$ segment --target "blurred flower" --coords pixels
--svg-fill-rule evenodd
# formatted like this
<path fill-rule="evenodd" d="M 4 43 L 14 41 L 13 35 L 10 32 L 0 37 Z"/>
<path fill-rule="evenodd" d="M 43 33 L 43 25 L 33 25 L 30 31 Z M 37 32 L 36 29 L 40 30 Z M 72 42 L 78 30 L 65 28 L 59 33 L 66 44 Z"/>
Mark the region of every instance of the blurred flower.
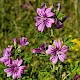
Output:
<path fill-rule="evenodd" d="M 78 39 L 74 39 L 70 41 L 76 44 L 75 45 L 75 46 L 72 47 L 72 50 L 79 51 L 80 47 L 80 40 Z"/>
<path fill-rule="evenodd" d="M 25 10 L 28 10 L 28 5 L 25 3 L 23 6 L 24 11 Z"/>
<path fill-rule="evenodd" d="M 43 44 L 39 47 L 41 48 L 32 49 L 32 53 L 40 53 L 44 50 L 46 43 Z"/>
<path fill-rule="evenodd" d="M 20 39 L 20 44 L 21 46 L 25 46 L 29 44 L 29 41 L 28 43 L 27 38 L 23 37 Z"/>
<path fill-rule="evenodd" d="M 60 8 L 60 3 L 58 3 L 57 6 L 58 7 L 57 9 L 59 12 Z"/>
<path fill-rule="evenodd" d="M 70 63 L 72 63 L 72 60 L 69 58 L 66 60 Z"/>
<path fill-rule="evenodd" d="M 76 43 L 79 47 L 80 45 L 80 40 L 78 39 L 74 39 L 70 42 Z"/>
<path fill-rule="evenodd" d="M 9 66 L 12 62 L 11 58 L 9 57 L 11 56 L 4 56 L 0 58 L 0 61 L 6 65 L 7 66 Z"/>
<path fill-rule="evenodd" d="M 12 46 L 9 47 L 8 46 L 5 50 L 4 48 L 4 52 L 3 55 L 0 59 L 1 62 L 8 66 L 10 63 L 11 65 L 11 58 L 10 60 Z"/>
<path fill-rule="evenodd" d="M 58 28 L 62 28 L 63 27 L 63 23 L 68 17 L 69 16 L 65 16 L 62 20 L 58 20 L 58 19 L 55 20 L 55 24 L 57 27 Z"/>
<path fill-rule="evenodd" d="M 39 16 L 36 16 L 35 18 L 36 22 L 36 26 L 38 26 L 38 31 L 42 31 L 41 32 L 43 31 L 45 26 L 48 28 L 51 28 L 52 23 L 54 23 L 54 18 L 50 18 L 55 15 L 53 14 L 55 13 L 51 12 L 52 8 L 46 8 L 46 4 L 44 4 L 43 8 L 39 9 L 41 8 L 37 8 L 37 12 Z"/>
<path fill-rule="evenodd" d="M 17 38 L 14 38 L 14 46 L 17 44 L 18 40 Z"/>
<path fill-rule="evenodd" d="M 4 73 L 5 71 L 7 73 L 7 77 L 10 77 L 12 74 L 13 79 L 20 78 L 21 78 L 21 74 L 24 74 L 24 68 L 25 70 L 26 66 L 21 66 L 22 62 L 23 62 L 21 58 L 20 60 L 17 59 L 11 62 L 13 63 L 10 65 L 9 64 L 9 68 L 4 69 Z"/>
<path fill-rule="evenodd" d="M 62 24 L 60 20 L 56 20 L 55 23 L 55 24 L 57 27 L 58 28 L 62 28 L 63 26 L 63 22 Z"/>
<path fill-rule="evenodd" d="M 71 33 L 68 37 L 72 37 Z"/>
<path fill-rule="evenodd" d="M 3 56 L 11 56 L 11 52 L 12 46 L 8 46 L 10 47 L 6 47 L 4 50 Z"/>
<path fill-rule="evenodd" d="M 76 80 L 80 79 L 80 76 L 78 75 L 77 75 L 71 80 Z"/>
<path fill-rule="evenodd" d="M 50 56 L 50 61 L 52 61 L 55 65 L 57 63 L 58 59 L 58 57 L 60 61 L 63 62 L 64 62 L 65 58 L 66 60 L 67 55 L 65 54 L 68 50 L 68 46 L 64 45 L 63 47 L 62 45 L 62 41 L 60 40 L 56 41 L 58 40 L 54 40 L 54 44 L 53 42 L 54 46 L 50 45 L 49 45 L 47 50 L 46 51 L 47 54 L 52 54 L 51 58 Z"/>

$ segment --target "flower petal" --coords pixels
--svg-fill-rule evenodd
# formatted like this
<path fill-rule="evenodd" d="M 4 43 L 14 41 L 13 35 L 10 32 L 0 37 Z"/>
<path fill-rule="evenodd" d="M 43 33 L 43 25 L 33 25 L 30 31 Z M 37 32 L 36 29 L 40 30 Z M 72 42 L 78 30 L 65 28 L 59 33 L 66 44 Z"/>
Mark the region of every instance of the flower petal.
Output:
<path fill-rule="evenodd" d="M 45 10 L 44 6 L 43 8 L 39 9 L 41 8 L 37 8 L 37 12 L 39 16 L 43 17 Z"/>
<path fill-rule="evenodd" d="M 10 52 L 12 48 L 12 46 L 8 46 L 10 47 L 6 47 L 6 49 L 4 49 L 3 57 L 4 56 L 11 56 L 11 52 Z"/>
<path fill-rule="evenodd" d="M 21 59 L 19 60 L 17 65 L 20 66 L 22 64 L 23 60 Z"/>
<path fill-rule="evenodd" d="M 40 49 L 36 48 L 37 49 L 32 49 L 32 53 L 40 53 L 42 51 Z"/>
<path fill-rule="evenodd" d="M 5 70 L 3 71 L 7 73 L 7 77 L 11 76 L 13 72 L 12 68 L 5 68 L 7 69 L 3 69 Z"/>
<path fill-rule="evenodd" d="M 22 64 L 23 60 L 21 59 L 19 60 L 17 59 L 12 62 L 12 63 L 18 65 L 16 66 L 20 66 Z"/>
<path fill-rule="evenodd" d="M 67 57 L 67 55 L 63 53 L 59 52 L 58 56 L 60 61 L 63 62 L 64 62 L 64 61 Z"/>
<path fill-rule="evenodd" d="M 61 48 L 62 46 L 62 42 L 59 38 L 58 43 L 58 48 Z"/>
<path fill-rule="evenodd" d="M 47 54 L 51 54 L 55 53 L 55 50 L 53 46 L 51 45 L 49 45 L 47 50 L 46 51 Z"/>
<path fill-rule="evenodd" d="M 45 26 L 44 22 L 42 22 L 38 27 L 38 31 L 42 31 L 41 32 L 43 31 Z"/>
<path fill-rule="evenodd" d="M 8 58 L 9 59 L 5 59 L 7 60 L 3 63 L 7 66 L 11 66 L 12 62 L 12 59 Z"/>
<path fill-rule="evenodd" d="M 58 60 L 58 56 L 56 54 L 55 56 L 51 56 L 50 58 L 50 62 L 51 61 L 55 64 L 56 64 Z"/>
<path fill-rule="evenodd" d="M 15 73 L 14 72 L 12 76 L 14 80 L 17 78 L 17 74 Z"/>
<path fill-rule="evenodd" d="M 40 24 L 44 21 L 43 20 L 41 17 L 37 16 L 35 18 L 36 22 L 35 26 L 41 25 Z"/>
<path fill-rule="evenodd" d="M 65 46 L 65 45 L 61 48 L 61 52 L 66 53 L 68 50 L 68 46 Z"/>
<path fill-rule="evenodd" d="M 17 78 L 21 78 L 21 72 L 18 72 L 17 74 Z"/>
<path fill-rule="evenodd" d="M 51 12 L 52 8 L 47 8 L 45 12 L 48 18 L 49 17 L 54 16 L 54 14 L 55 13 Z"/>
<path fill-rule="evenodd" d="M 62 41 L 60 40 L 56 41 L 58 40 L 54 40 L 54 46 L 59 49 L 59 47 L 60 49 L 62 45 Z"/>
<path fill-rule="evenodd" d="M 43 51 L 45 47 L 46 43 L 45 43 L 40 46 L 40 50 Z"/>
<path fill-rule="evenodd" d="M 3 56 L 5 57 L 1 57 L 0 59 L 0 63 L 1 61 L 2 63 L 6 61 L 7 57 Z"/>
<path fill-rule="evenodd" d="M 20 73 L 23 74 L 24 74 L 24 68 L 25 70 L 26 66 L 20 66 L 19 69 Z"/>
<path fill-rule="evenodd" d="M 49 28 L 51 28 L 52 24 L 53 22 L 54 24 L 54 19 L 50 18 L 47 18 L 45 22 L 46 26 Z"/>

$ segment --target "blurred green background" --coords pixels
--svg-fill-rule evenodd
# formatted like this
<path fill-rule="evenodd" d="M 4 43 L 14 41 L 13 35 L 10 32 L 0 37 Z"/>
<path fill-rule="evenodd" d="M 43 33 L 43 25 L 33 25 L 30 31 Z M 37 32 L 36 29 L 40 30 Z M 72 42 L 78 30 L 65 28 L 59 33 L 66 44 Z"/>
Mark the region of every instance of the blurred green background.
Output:
<path fill-rule="evenodd" d="M 61 29 L 56 29 L 55 32 L 55 37 L 57 37 L 58 38 L 63 36 L 64 35 L 68 36 L 71 35 L 72 35 L 73 38 L 77 38 L 80 39 L 80 0 L 0 0 L 0 57 L 1 57 L 3 50 L 7 45 L 9 45 L 13 43 L 13 39 L 16 37 L 21 38 L 19 37 L 23 36 L 27 37 L 28 41 L 32 44 L 28 47 L 27 53 L 30 52 L 31 49 L 36 46 L 36 45 L 33 44 L 35 44 L 39 45 L 44 42 L 45 42 L 45 39 L 42 39 L 40 43 L 38 39 L 37 41 L 37 37 L 36 37 L 38 33 L 37 28 L 35 25 L 35 22 L 34 17 L 37 15 L 36 10 L 39 6 L 40 8 L 42 3 L 46 3 L 48 7 L 52 5 L 54 2 L 54 5 L 58 5 L 56 4 L 59 3 L 61 4 L 61 12 L 68 16 L 68 18 L 64 23 L 64 27 Z M 24 4 L 27 4 L 27 10 L 24 9 Z M 80 54 L 79 53 L 79 52 L 75 52 L 71 55 L 73 55 L 73 58 L 76 53 Z"/>

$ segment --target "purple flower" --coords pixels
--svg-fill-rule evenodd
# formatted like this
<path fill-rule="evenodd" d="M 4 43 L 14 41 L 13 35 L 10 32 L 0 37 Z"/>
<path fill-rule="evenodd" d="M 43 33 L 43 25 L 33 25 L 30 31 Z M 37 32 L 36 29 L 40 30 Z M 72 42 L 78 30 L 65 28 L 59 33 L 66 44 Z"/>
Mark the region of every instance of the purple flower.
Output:
<path fill-rule="evenodd" d="M 23 6 L 24 11 L 25 10 L 28 10 L 28 5 L 25 3 Z"/>
<path fill-rule="evenodd" d="M 42 31 L 41 32 L 43 31 L 45 26 L 48 28 L 51 28 L 52 23 L 54 23 L 54 18 L 50 18 L 55 15 L 53 14 L 55 13 L 51 12 L 52 8 L 46 8 L 46 5 L 44 4 L 43 8 L 37 8 L 38 17 L 37 15 L 35 18 L 36 22 L 36 26 L 38 26 L 38 31 Z"/>
<path fill-rule="evenodd" d="M 9 57 L 11 56 L 4 56 L 0 58 L 0 61 L 6 65 L 7 66 L 9 66 L 12 62 L 11 58 Z"/>
<path fill-rule="evenodd" d="M 55 24 L 57 27 L 58 28 L 62 28 L 63 27 L 63 23 L 68 17 L 69 16 L 65 16 L 62 20 L 58 20 L 58 19 L 55 20 Z"/>
<path fill-rule="evenodd" d="M 25 70 L 26 66 L 21 66 L 22 62 L 23 62 L 21 58 L 20 60 L 17 59 L 11 62 L 13 63 L 10 65 L 9 64 L 9 68 L 4 69 L 4 73 L 5 71 L 7 73 L 7 77 L 10 77 L 12 74 L 13 79 L 20 78 L 21 78 L 21 74 L 24 74 L 24 68 Z"/>
<path fill-rule="evenodd" d="M 18 41 L 18 39 L 16 38 L 14 38 L 14 45 L 16 45 Z"/>
<path fill-rule="evenodd" d="M 27 38 L 23 37 L 22 39 L 21 37 L 20 44 L 21 46 L 25 46 L 29 44 L 29 41 L 28 43 Z"/>
<path fill-rule="evenodd" d="M 7 66 L 11 64 L 11 58 L 10 60 L 12 46 L 11 46 L 9 47 L 8 47 L 5 49 L 4 50 L 3 56 L 0 58 L 0 61 L 6 65 Z"/>
<path fill-rule="evenodd" d="M 66 60 L 67 55 L 65 54 L 68 50 L 68 46 L 64 45 L 63 47 L 62 45 L 62 41 L 60 40 L 56 41 L 58 40 L 54 40 L 54 44 L 53 42 L 54 46 L 53 45 L 49 45 L 47 50 L 46 51 L 47 54 L 52 54 L 51 58 L 50 56 L 50 61 L 52 61 L 55 65 L 57 63 L 58 59 L 58 57 L 60 61 L 63 62 L 64 62 L 65 58 Z"/>
<path fill-rule="evenodd" d="M 78 75 L 77 75 L 71 80 L 76 80 L 80 79 L 80 76 Z"/>
<path fill-rule="evenodd" d="M 3 56 L 11 56 L 11 52 L 12 46 L 8 46 L 10 47 L 6 47 L 4 50 Z"/>
<path fill-rule="evenodd" d="M 32 53 L 40 53 L 44 50 L 46 43 L 43 44 L 39 47 L 41 48 L 32 49 Z"/>
<path fill-rule="evenodd" d="M 60 20 L 56 20 L 55 23 L 55 24 L 57 27 L 58 28 L 62 28 L 63 26 L 63 22 L 62 24 Z"/>

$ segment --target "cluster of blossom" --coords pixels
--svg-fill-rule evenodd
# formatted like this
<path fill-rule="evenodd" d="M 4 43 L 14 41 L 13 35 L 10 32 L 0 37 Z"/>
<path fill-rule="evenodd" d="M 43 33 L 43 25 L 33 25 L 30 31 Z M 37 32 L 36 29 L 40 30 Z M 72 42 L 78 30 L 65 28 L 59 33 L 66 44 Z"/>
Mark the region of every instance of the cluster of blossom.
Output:
<path fill-rule="evenodd" d="M 51 54 L 53 56 L 50 57 L 50 61 L 52 61 L 55 65 L 57 62 L 59 57 L 59 60 L 62 62 L 64 62 L 64 61 L 67 57 L 66 53 L 68 50 L 68 46 L 64 45 L 62 45 L 62 40 L 60 39 L 56 40 L 54 40 L 53 45 L 49 45 L 47 51 L 46 49 L 46 54 Z M 41 53 L 45 48 L 46 43 L 45 45 L 45 43 L 41 45 L 40 48 L 33 49 L 32 52 L 33 53 Z"/>
<path fill-rule="evenodd" d="M 4 73 L 5 71 L 7 73 L 7 77 L 11 76 L 12 74 L 13 79 L 20 78 L 21 78 L 21 74 L 24 74 L 24 69 L 27 67 L 25 65 L 21 66 L 21 65 L 23 61 L 22 59 L 18 60 L 18 58 L 15 60 L 13 60 L 11 59 L 12 55 L 11 51 L 16 44 L 17 44 L 18 40 L 17 38 L 14 38 L 14 46 L 9 46 L 4 49 L 3 55 L 0 59 L 0 62 L 4 63 L 6 67 L 7 66 L 9 68 L 4 69 Z M 29 43 L 27 40 L 27 38 L 23 37 L 20 39 L 20 45 L 21 47 L 24 46 L 28 45 Z"/>
<path fill-rule="evenodd" d="M 47 8 L 46 4 L 42 4 L 42 8 L 37 8 L 37 10 L 38 16 L 35 17 L 36 23 L 35 25 L 38 26 L 38 31 L 42 32 L 43 31 L 45 26 L 48 28 L 51 28 L 53 23 L 54 24 L 58 27 L 56 28 L 60 28 L 64 25 L 62 24 L 66 19 L 68 17 L 63 18 L 63 20 L 58 20 L 58 18 L 56 16 L 55 12 L 52 12 L 52 9 L 54 5 L 53 3 L 52 6 L 48 8 Z M 46 54 L 50 54 L 53 56 L 50 57 L 50 61 L 52 61 L 55 65 L 57 63 L 58 59 L 58 57 L 60 61 L 63 62 L 65 61 L 63 60 L 65 60 L 67 56 L 66 57 L 66 53 L 68 50 L 68 46 L 64 45 L 63 47 L 62 44 L 62 40 L 58 39 L 59 40 L 54 40 L 53 45 L 49 45 L 47 51 L 46 49 Z M 44 49 L 46 44 L 45 43 L 41 45 L 40 48 L 33 49 L 32 52 L 33 53 L 41 53 Z M 57 6 L 58 7 L 57 10 L 58 12 L 60 9 L 60 3 L 58 3 Z"/>
<path fill-rule="evenodd" d="M 47 8 L 46 4 L 44 4 L 43 3 L 42 8 L 37 8 L 37 10 L 38 16 L 35 17 L 36 23 L 37 28 L 38 26 L 38 31 L 42 32 L 43 31 L 45 26 L 48 28 L 51 28 L 53 23 L 55 25 L 56 25 L 57 28 L 62 28 L 64 20 L 65 21 L 67 17 L 67 16 L 62 19 L 63 20 L 58 20 L 57 16 L 56 16 L 55 12 L 52 12 L 52 8 L 54 5 L 51 6 L 51 7 Z M 32 48 L 32 53 L 41 53 L 44 49 L 45 51 L 46 54 L 50 54 L 51 55 L 50 60 L 52 62 L 55 64 L 57 63 L 58 59 L 62 62 L 64 62 L 64 61 L 67 57 L 66 52 L 67 54 L 68 48 L 68 46 L 64 45 L 62 39 L 57 39 L 56 41 L 55 39 L 52 45 L 51 44 L 49 45 L 47 50 L 45 50 L 45 47 L 47 43 L 42 44 L 39 48 L 33 49 Z M 11 55 L 12 55 L 11 51 L 13 47 L 13 46 L 8 46 L 5 50 L 4 48 L 4 52 L 3 55 L 0 59 L 1 62 L 5 64 L 8 68 L 7 68 L 3 71 L 7 73 L 7 77 L 11 76 L 12 74 L 13 79 L 20 78 L 21 78 L 21 74 L 24 74 L 24 70 L 26 67 L 25 65 L 21 66 L 21 65 L 23 61 L 22 59 L 18 60 L 19 59 L 13 60 L 11 59 Z M 20 45 L 19 43 L 20 47 L 30 44 L 29 43 L 27 40 L 28 39 L 24 37 L 20 39 Z M 14 46 L 16 45 L 18 41 L 18 39 L 16 38 L 14 38 Z M 57 11 L 61 10 L 60 9 L 60 4 L 56 5 L 58 6 Z M 24 9 L 25 8 L 28 6 L 24 5 Z"/>

